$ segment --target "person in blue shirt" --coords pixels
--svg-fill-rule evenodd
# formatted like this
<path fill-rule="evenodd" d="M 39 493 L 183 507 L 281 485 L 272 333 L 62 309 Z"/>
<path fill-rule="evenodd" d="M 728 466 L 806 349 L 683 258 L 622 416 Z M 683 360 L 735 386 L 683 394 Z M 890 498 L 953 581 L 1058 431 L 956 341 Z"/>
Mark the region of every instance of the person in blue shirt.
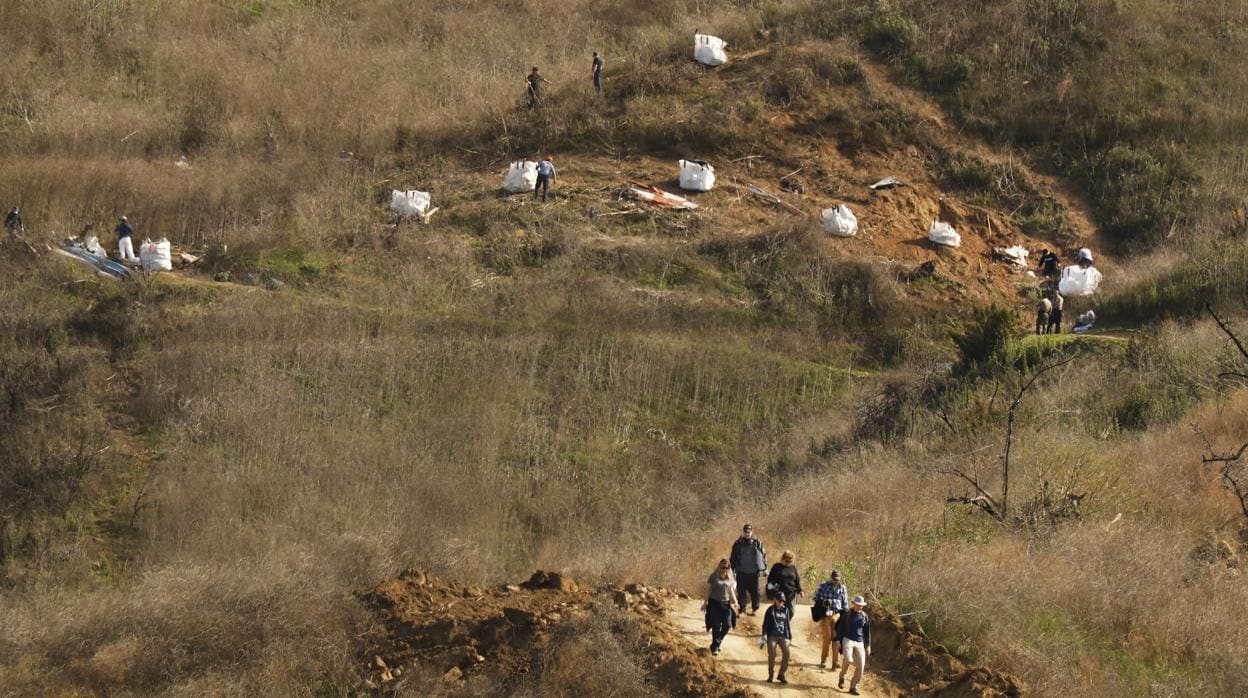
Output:
<path fill-rule="evenodd" d="M 124 261 L 134 261 L 137 259 L 134 253 L 133 248 L 132 238 L 134 230 L 124 215 L 120 217 L 119 222 L 114 231 L 117 235 L 118 239 L 118 256 Z"/>
<path fill-rule="evenodd" d="M 551 180 L 556 178 L 557 172 L 553 162 L 553 157 L 549 155 L 539 163 L 537 170 L 537 178 L 534 191 L 534 199 L 536 200 L 540 191 L 543 203 L 547 200 L 547 196 Z"/>
<path fill-rule="evenodd" d="M 773 605 L 765 612 L 760 645 L 766 643 L 768 654 L 768 672 L 767 681 L 772 682 L 774 677 L 780 684 L 787 684 L 786 673 L 790 658 L 790 646 L 792 638 L 792 613 L 786 605 L 786 594 L 778 590 L 773 597 Z M 781 650 L 782 655 L 778 677 L 774 672 L 777 647 Z"/>
<path fill-rule="evenodd" d="M 839 571 L 833 571 L 828 581 L 823 582 L 817 587 L 812 608 L 812 617 L 821 627 L 821 654 L 820 667 L 825 668 L 835 633 L 835 627 L 840 615 L 848 609 L 849 605 L 846 587 L 843 583 Z M 831 669 L 836 670 L 839 653 L 832 653 Z"/>
<path fill-rule="evenodd" d="M 854 667 L 854 671 L 849 692 L 852 695 L 859 695 L 858 687 L 865 669 L 865 660 L 871 653 L 870 619 L 863 610 L 866 601 L 860 594 L 853 598 L 850 610 L 842 614 L 836 626 L 836 640 L 838 652 L 843 654 L 844 661 L 838 681 L 838 688 L 843 688 L 847 671 L 852 663 Z"/>

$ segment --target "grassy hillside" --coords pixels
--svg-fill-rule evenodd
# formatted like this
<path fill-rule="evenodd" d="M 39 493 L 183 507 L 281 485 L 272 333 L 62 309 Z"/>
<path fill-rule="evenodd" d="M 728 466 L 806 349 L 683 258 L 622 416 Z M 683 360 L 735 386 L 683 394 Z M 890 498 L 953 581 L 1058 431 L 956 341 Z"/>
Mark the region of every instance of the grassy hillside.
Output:
<path fill-rule="evenodd" d="M 776 551 L 792 547 L 811 580 L 834 566 L 900 611 L 919 610 L 922 629 L 958 654 L 1019 675 L 1037 695 L 1241 694 L 1248 690 L 1248 596 L 1238 572 L 1247 522 L 1206 455 L 1242 443 L 1245 396 L 1217 374 L 1241 368 L 1218 328 L 1197 319 L 1206 296 L 1236 315 L 1248 267 L 1241 238 L 1244 9 L 1233 3 L 995 2 L 472 2 L 49 2 L 0 5 L 0 206 L 20 204 L 36 244 L 127 213 L 140 232 L 212 250 L 200 272 L 110 284 L 8 241 L 0 253 L 0 643 L 0 685 L 11 691 L 348 694 L 362 689 L 357 642 L 368 622 L 353 594 L 409 565 L 480 584 L 516 579 L 541 566 L 581 577 L 694 586 L 748 518 Z M 1112 292 L 1095 306 L 1115 337 L 1018 339 L 1034 282 L 987 259 L 1004 239 L 1064 249 L 1104 242 Z M 669 183 L 677 156 L 714 157 L 722 178 L 696 215 L 627 211 L 615 198 L 625 178 Z M 803 182 L 802 209 L 848 200 L 865 223 L 859 240 L 829 242 L 810 222 L 752 202 L 742 185 L 756 181 L 775 191 L 784 174 Z M 553 151 L 565 174 L 546 207 L 498 196 L 499 174 L 511 158 Z M 998 498 L 1009 403 L 1037 368 L 1070 357 L 1027 391 L 1015 414 L 1009 511 L 999 519 L 954 499 L 974 494 L 960 470 Z M 442 210 L 429 226 L 385 224 L 390 188 L 427 187 Z M 687 60 L 695 27 L 727 37 L 736 62 L 710 72 Z M 958 216 L 968 244 L 955 254 L 914 244 L 934 216 Z M 552 81 L 549 104 L 533 114 L 521 107 L 523 73 L 534 64 Z M 590 96 L 587 65 L 593 49 L 607 55 L 606 100 Z M 910 187 L 873 196 L 863 186 L 886 172 L 904 175 Z"/>

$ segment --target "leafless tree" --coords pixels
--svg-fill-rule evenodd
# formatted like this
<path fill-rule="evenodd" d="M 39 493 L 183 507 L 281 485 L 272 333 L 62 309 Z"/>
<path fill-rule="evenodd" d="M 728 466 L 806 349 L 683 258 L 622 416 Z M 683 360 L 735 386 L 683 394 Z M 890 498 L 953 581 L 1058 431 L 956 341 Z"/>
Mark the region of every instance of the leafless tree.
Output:
<path fill-rule="evenodd" d="M 1224 486 L 1237 497 L 1243 516 L 1248 520 L 1248 469 L 1243 459 L 1248 452 L 1248 441 L 1233 452 L 1217 452 L 1203 435 L 1206 452 L 1202 459 L 1205 464 L 1217 464 L 1220 468 L 1220 477 Z M 1248 350 L 1226 321 L 1220 318 L 1207 300 L 1203 306 L 1222 331 L 1234 345 L 1243 360 L 1248 361 Z M 1226 371 L 1219 374 L 1219 378 L 1232 378 L 1248 380 L 1248 374 L 1238 371 Z"/>

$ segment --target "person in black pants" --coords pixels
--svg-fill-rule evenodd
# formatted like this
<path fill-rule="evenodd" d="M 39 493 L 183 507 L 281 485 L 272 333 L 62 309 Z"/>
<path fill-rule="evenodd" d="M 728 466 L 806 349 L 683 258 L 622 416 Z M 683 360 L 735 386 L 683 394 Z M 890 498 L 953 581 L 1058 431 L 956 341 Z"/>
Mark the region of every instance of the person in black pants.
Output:
<path fill-rule="evenodd" d="M 601 95 L 603 59 L 598 52 L 594 52 L 593 61 L 593 73 L 592 77 L 594 90 L 596 95 Z"/>
<path fill-rule="evenodd" d="M 751 524 L 746 524 L 743 528 L 743 534 L 733 543 L 729 559 L 737 580 L 737 597 L 743 609 L 748 596 L 751 607 L 749 615 L 755 615 L 760 606 L 759 583 L 759 575 L 766 570 L 766 553 L 762 542 L 754 536 Z"/>
<path fill-rule="evenodd" d="M 803 595 L 800 574 L 795 565 L 795 554 L 790 550 L 785 550 L 782 554 L 780 562 L 772 566 L 767 578 L 767 588 L 769 596 L 775 593 L 783 592 L 790 604 L 796 603 L 796 599 Z"/>
<path fill-rule="evenodd" d="M 786 605 L 786 598 L 784 592 L 776 592 L 773 597 L 773 604 L 765 613 L 760 644 L 766 644 L 768 652 L 768 683 L 773 680 L 777 647 L 781 652 L 781 661 L 777 680 L 782 684 L 787 684 L 786 673 L 790 658 L 790 648 L 792 637 L 792 613 Z"/>

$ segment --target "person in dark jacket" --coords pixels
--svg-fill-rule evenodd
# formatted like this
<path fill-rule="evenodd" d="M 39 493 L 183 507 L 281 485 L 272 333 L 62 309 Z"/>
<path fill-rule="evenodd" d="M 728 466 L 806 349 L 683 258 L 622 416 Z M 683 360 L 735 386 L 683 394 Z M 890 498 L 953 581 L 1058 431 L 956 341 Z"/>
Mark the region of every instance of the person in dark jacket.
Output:
<path fill-rule="evenodd" d="M 529 74 L 526 78 L 528 97 L 528 105 L 529 109 L 533 109 L 541 104 L 542 84 L 551 84 L 540 73 L 538 67 L 534 66 Z"/>
<path fill-rule="evenodd" d="M 1047 249 L 1043 249 L 1038 262 L 1040 269 L 1041 275 L 1047 277 L 1056 277 L 1059 272 L 1060 261 L 1056 253 Z"/>
<path fill-rule="evenodd" d="M 786 595 L 782 592 L 776 592 L 773 597 L 773 603 L 765 613 L 760 644 L 766 644 L 768 653 L 768 682 L 773 681 L 773 675 L 782 684 L 787 684 L 786 673 L 790 658 L 790 646 L 792 638 L 792 613 L 786 605 Z M 778 677 L 774 672 L 777 646 L 781 651 L 782 656 Z"/>
<path fill-rule="evenodd" d="M 716 569 L 708 578 L 707 600 L 704 605 L 707 629 L 712 633 L 712 642 L 710 648 L 712 655 L 718 655 L 723 640 L 734 626 L 740 607 L 735 588 L 736 582 L 732 574 L 729 561 L 725 558 L 720 561 Z"/>
<path fill-rule="evenodd" d="M 19 207 L 14 207 L 6 216 L 4 223 L 4 227 L 7 232 L 14 233 L 19 233 L 24 229 L 23 222 L 20 213 Z"/>
<path fill-rule="evenodd" d="M 755 615 L 760 606 L 759 585 L 760 574 L 766 571 L 766 553 L 762 542 L 754 536 L 751 524 L 745 524 L 742 535 L 732 545 L 729 559 L 737 580 L 737 596 L 743 609 L 748 598 L 751 605 L 750 615 Z"/>
<path fill-rule="evenodd" d="M 117 235 L 118 239 L 118 256 L 124 261 L 133 261 L 137 260 L 133 250 L 132 238 L 134 230 L 124 215 L 120 217 L 119 222 L 114 231 Z"/>
<path fill-rule="evenodd" d="M 772 566 L 767 578 L 767 588 L 769 596 L 776 592 L 783 592 L 791 604 L 796 603 L 796 599 L 803 595 L 801 584 L 800 574 L 795 565 L 795 556 L 792 550 L 786 550 L 782 553 L 781 561 Z"/>
<path fill-rule="evenodd" d="M 833 571 L 828 581 L 821 583 L 816 590 L 812 610 L 812 617 L 820 625 L 821 635 L 821 653 L 820 668 L 825 667 L 835 635 L 835 627 L 840 615 L 848 609 L 849 605 L 846 587 L 838 571 Z M 839 652 L 833 652 L 831 669 L 836 670 Z"/>
<path fill-rule="evenodd" d="M 601 95 L 603 60 L 598 52 L 594 52 L 592 68 L 592 77 L 593 85 L 596 95 Z"/>
<path fill-rule="evenodd" d="M 843 689 L 847 671 L 852 663 L 854 667 L 854 671 L 849 692 L 852 695 L 859 695 L 858 687 L 865 669 L 866 658 L 871 655 L 871 632 L 870 619 L 864 611 L 865 599 L 860 595 L 853 598 L 850 610 L 842 615 L 836 626 L 836 640 L 838 652 L 842 654 L 844 660 L 837 686 Z"/>

